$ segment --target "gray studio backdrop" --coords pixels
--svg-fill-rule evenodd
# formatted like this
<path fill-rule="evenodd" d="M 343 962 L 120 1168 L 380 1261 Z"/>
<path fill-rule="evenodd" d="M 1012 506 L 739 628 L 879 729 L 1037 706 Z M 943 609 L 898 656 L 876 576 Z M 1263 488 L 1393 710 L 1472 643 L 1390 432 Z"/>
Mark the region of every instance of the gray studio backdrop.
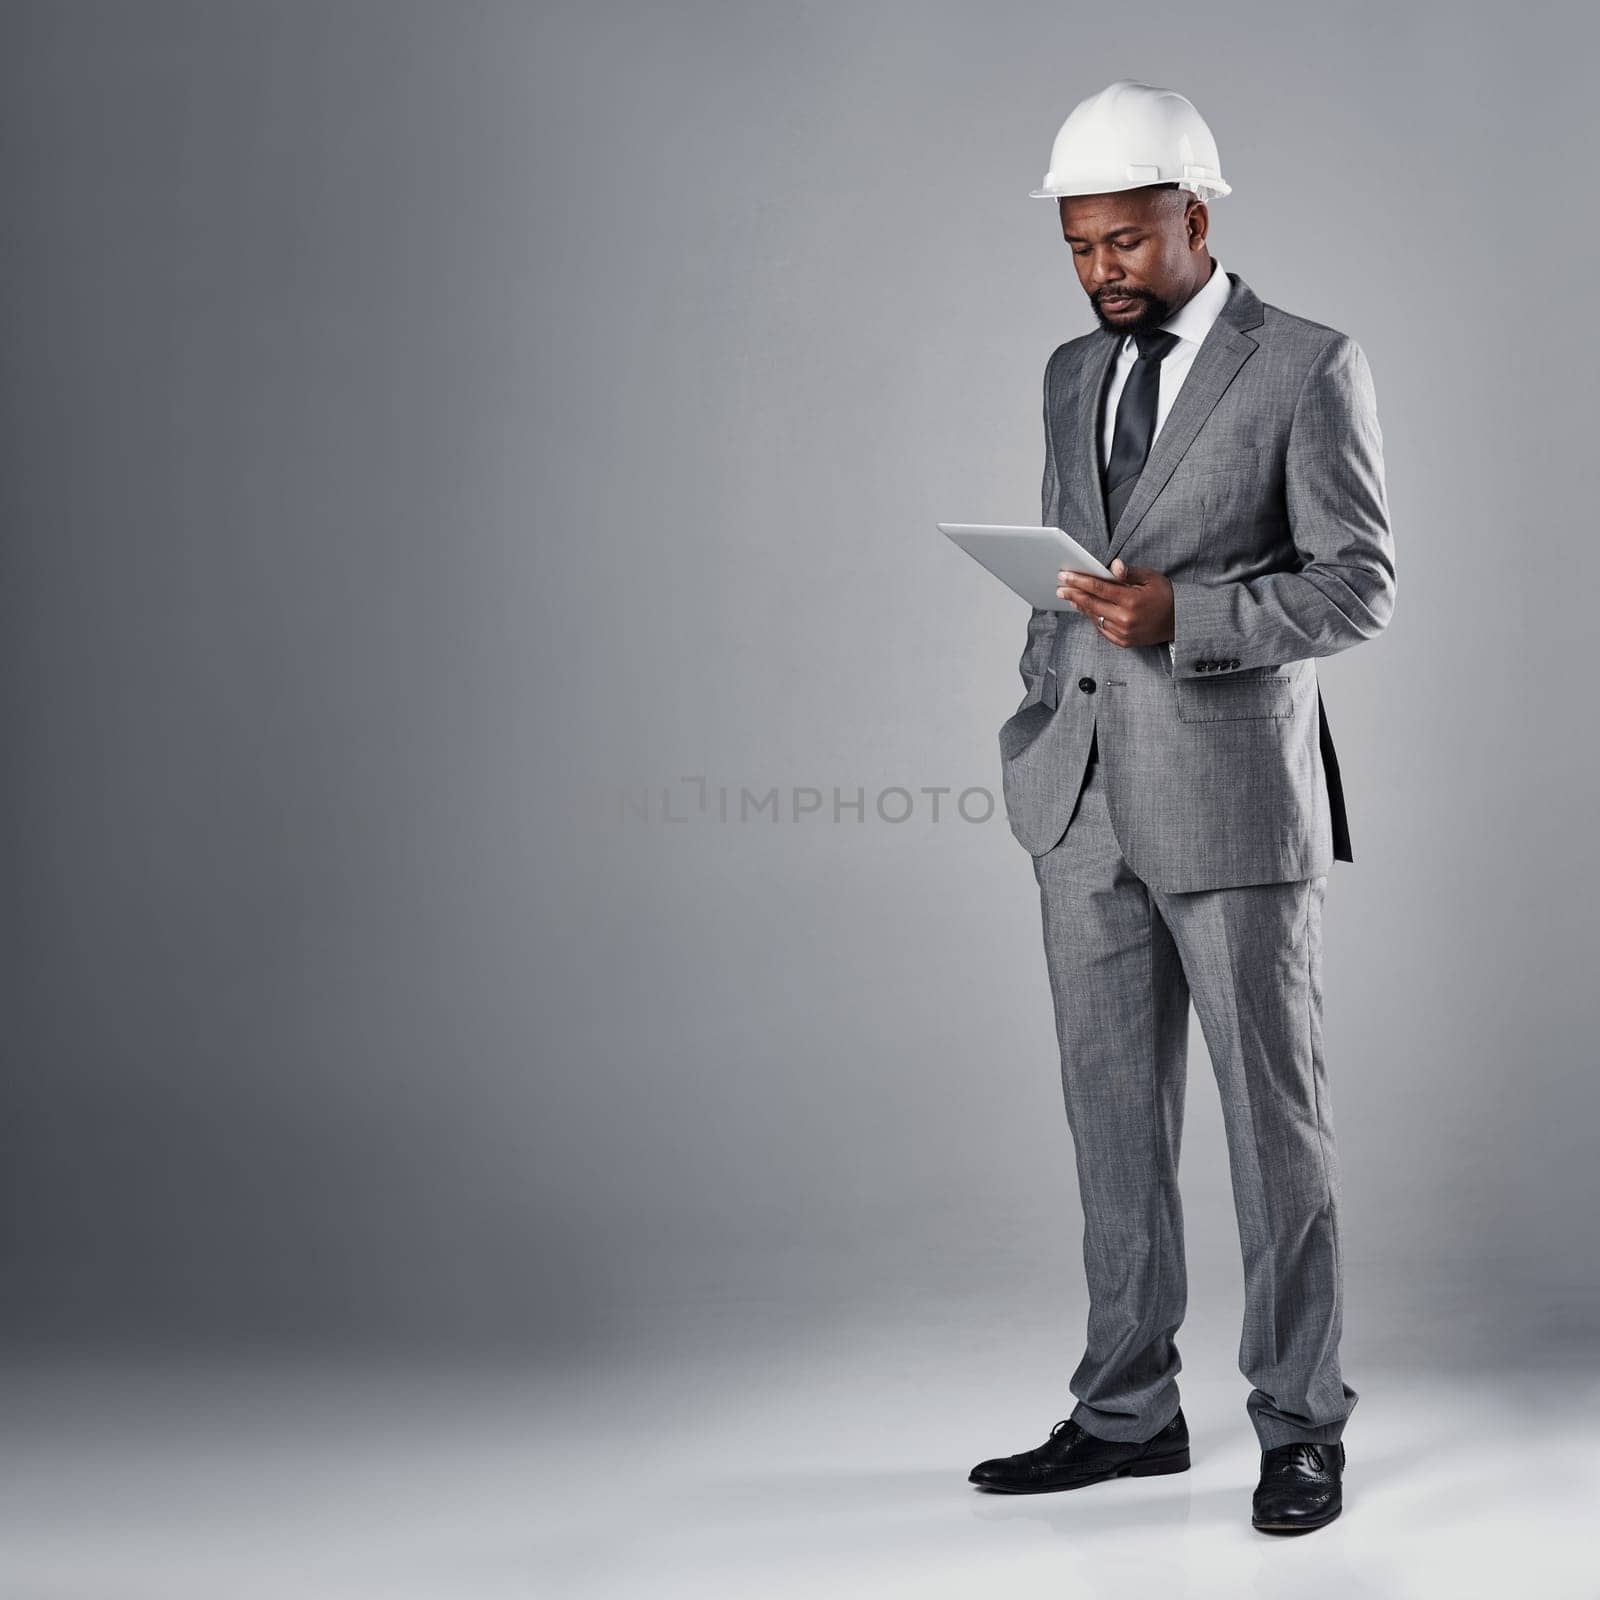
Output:
<path fill-rule="evenodd" d="M 1119 75 L 1180 87 L 1212 122 L 1234 193 L 1212 207 L 1212 252 L 1268 301 L 1350 332 L 1369 354 L 1384 428 L 1400 584 L 1393 628 L 1322 671 L 1349 798 L 1356 862 L 1334 869 L 1327 914 L 1326 1037 L 1347 1181 L 1353 1347 L 1495 1357 L 1592 1341 L 1597 1328 L 1595 594 L 1590 35 L 1575 8 L 759 4 L 8 4 L 1 39 L 0 869 L 4 892 L 4 1321 L 11 1340 L 181 1346 L 211 1341 L 539 1351 L 638 1337 L 683 1316 L 794 1329 L 862 1308 L 1040 1305 L 1062 1319 L 1063 1374 L 1081 1328 L 1077 1206 L 1031 873 L 998 808 L 996 729 L 1017 701 L 1023 608 L 935 535 L 933 521 L 1037 518 L 1044 359 L 1092 323 L 1049 204 L 1026 199 L 1069 106 Z M 1196 1293 L 1238 1294 L 1239 1273 L 1215 1091 L 1197 1025 L 1184 1175 Z"/>

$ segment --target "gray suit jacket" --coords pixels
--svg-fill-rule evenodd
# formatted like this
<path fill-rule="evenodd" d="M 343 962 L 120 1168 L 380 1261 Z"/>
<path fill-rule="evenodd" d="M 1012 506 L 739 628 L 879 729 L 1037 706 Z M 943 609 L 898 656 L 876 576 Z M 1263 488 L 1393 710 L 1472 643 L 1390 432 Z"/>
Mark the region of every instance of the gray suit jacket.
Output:
<path fill-rule="evenodd" d="M 1391 619 L 1396 573 L 1374 390 L 1365 355 L 1352 338 L 1263 302 L 1231 271 L 1230 296 L 1196 354 L 1115 530 L 1106 527 L 1099 445 L 1101 396 L 1121 336 L 1099 329 L 1057 347 L 1045 368 L 1042 522 L 1063 528 L 1108 565 L 1113 556 L 1162 571 L 1174 585 L 1176 646 L 1118 647 L 1079 611 L 1032 611 L 1020 669 L 1027 694 L 1000 732 L 1004 795 L 1012 831 L 1033 855 L 1056 845 L 1070 820 L 1095 730 L 1109 812 L 1124 858 L 1147 883 L 1170 893 L 1297 879 L 1328 872 L 1334 859 L 1352 859 L 1336 762 L 1313 660 L 1376 636 Z"/>

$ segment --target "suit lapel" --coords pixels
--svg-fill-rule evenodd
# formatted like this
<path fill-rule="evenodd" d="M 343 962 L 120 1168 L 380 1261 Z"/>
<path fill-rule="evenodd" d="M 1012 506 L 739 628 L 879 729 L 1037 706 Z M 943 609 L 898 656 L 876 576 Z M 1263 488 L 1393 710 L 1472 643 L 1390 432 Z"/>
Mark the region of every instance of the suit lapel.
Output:
<path fill-rule="evenodd" d="M 1206 335 L 1157 438 L 1110 541 L 1107 562 L 1120 551 L 1171 476 L 1213 408 L 1246 360 L 1258 348 L 1255 341 L 1219 318 Z"/>
<path fill-rule="evenodd" d="M 1107 529 L 1101 464 L 1099 400 L 1123 336 L 1104 331 L 1085 358 L 1076 389 L 1075 443 L 1078 483 L 1087 486 L 1090 537 L 1079 539 L 1108 565 L 1131 536 L 1193 442 L 1206 419 L 1241 368 L 1259 346 L 1247 331 L 1263 322 L 1262 304 L 1242 278 L 1229 272 L 1230 292 L 1224 307 L 1200 345 L 1172 407 L 1155 440 L 1139 480 L 1114 530 Z"/>

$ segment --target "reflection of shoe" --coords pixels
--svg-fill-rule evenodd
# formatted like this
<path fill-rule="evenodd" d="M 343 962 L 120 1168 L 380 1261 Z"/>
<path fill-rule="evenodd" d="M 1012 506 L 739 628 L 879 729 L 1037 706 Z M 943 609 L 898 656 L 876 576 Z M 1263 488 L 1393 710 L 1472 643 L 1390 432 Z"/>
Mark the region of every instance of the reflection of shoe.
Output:
<path fill-rule="evenodd" d="M 1145 1442 L 1107 1441 L 1090 1434 L 1069 1418 L 1057 1423 L 1045 1443 L 1021 1454 L 982 1461 L 969 1473 L 969 1481 L 982 1488 L 999 1492 L 1024 1493 L 1067 1490 L 1122 1476 L 1152 1476 L 1189 1470 L 1190 1462 L 1189 1436 L 1181 1408 L 1170 1423 Z"/>
<path fill-rule="evenodd" d="M 1334 1520 L 1342 1510 L 1342 1471 L 1345 1459 L 1344 1443 L 1328 1444 L 1298 1441 L 1263 1452 L 1260 1480 L 1253 1498 L 1252 1524 L 1258 1530 L 1270 1533 L 1292 1533 L 1310 1531 Z"/>

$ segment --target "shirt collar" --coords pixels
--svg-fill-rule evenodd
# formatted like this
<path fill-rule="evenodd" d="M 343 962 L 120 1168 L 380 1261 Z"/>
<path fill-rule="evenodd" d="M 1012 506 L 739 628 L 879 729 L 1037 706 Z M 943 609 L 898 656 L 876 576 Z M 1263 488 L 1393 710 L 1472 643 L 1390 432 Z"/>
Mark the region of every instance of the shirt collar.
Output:
<path fill-rule="evenodd" d="M 1213 258 L 1212 273 L 1206 284 L 1159 326 L 1196 345 L 1202 342 L 1225 305 L 1230 289 L 1229 280 L 1220 263 Z M 1133 335 L 1129 334 L 1124 339 L 1123 350 L 1134 346 Z"/>

